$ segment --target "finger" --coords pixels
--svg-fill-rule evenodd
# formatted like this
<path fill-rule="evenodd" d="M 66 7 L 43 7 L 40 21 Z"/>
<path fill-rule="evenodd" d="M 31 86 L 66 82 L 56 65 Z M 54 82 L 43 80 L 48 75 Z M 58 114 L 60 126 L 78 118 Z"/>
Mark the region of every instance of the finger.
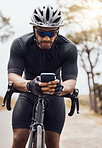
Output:
<path fill-rule="evenodd" d="M 39 86 L 48 86 L 48 83 L 46 82 L 47 83 L 43 82 L 39 82 Z"/>
<path fill-rule="evenodd" d="M 53 92 L 46 91 L 42 93 L 45 94 L 49 94 L 53 95 L 55 93 Z"/>
<path fill-rule="evenodd" d="M 49 92 L 55 92 L 55 91 L 54 87 L 53 89 L 50 89 Z"/>
<path fill-rule="evenodd" d="M 43 94 L 49 94 L 49 91 L 44 91 Z"/>
<path fill-rule="evenodd" d="M 57 78 L 56 80 L 48 82 L 48 84 L 58 84 L 59 82 L 59 80 Z"/>
<path fill-rule="evenodd" d="M 51 95 L 55 94 L 53 93 L 55 92 L 50 92 Z"/>
<path fill-rule="evenodd" d="M 51 89 L 47 87 L 41 87 L 41 90 L 44 91 L 49 91 Z"/>
<path fill-rule="evenodd" d="M 38 76 L 36 78 L 38 82 L 40 80 L 40 76 Z"/>
<path fill-rule="evenodd" d="M 50 88 L 54 88 L 58 85 L 55 84 L 51 84 L 47 86 Z"/>

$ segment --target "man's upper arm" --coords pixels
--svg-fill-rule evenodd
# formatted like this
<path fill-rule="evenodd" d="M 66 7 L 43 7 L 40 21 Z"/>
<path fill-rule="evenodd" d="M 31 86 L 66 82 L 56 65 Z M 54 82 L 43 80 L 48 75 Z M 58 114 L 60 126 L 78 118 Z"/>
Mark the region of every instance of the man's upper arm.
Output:
<path fill-rule="evenodd" d="M 77 62 L 77 49 L 75 45 L 73 44 L 72 43 L 69 49 L 67 49 L 69 47 L 66 47 L 66 49 L 65 59 L 62 66 L 62 80 L 64 81 L 69 79 L 73 79 L 76 80 L 77 78 L 78 71 Z"/>
<path fill-rule="evenodd" d="M 23 45 L 21 40 L 19 39 L 17 39 L 12 43 L 10 51 L 10 56 L 8 64 L 8 73 L 15 73 L 21 75 L 22 75 L 24 68 L 25 63 L 24 65 L 23 49 Z"/>

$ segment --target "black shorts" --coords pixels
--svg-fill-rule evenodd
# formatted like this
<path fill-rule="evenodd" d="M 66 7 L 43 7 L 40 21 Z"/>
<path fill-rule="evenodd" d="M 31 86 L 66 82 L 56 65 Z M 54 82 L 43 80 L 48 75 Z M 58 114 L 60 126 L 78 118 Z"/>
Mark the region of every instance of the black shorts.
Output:
<path fill-rule="evenodd" d="M 45 111 L 44 120 L 44 124 L 45 130 L 49 131 L 58 132 L 56 133 L 61 133 L 64 123 L 65 119 L 65 109 L 64 98 L 62 97 L 49 97 L 50 104 L 49 108 Z M 12 123 L 13 129 L 17 129 L 24 128 L 30 129 L 30 127 L 32 116 L 33 107 L 36 102 L 37 98 L 34 96 L 33 95 L 33 99 L 27 97 L 23 95 L 20 95 L 15 105 L 13 112 L 12 119 Z"/>

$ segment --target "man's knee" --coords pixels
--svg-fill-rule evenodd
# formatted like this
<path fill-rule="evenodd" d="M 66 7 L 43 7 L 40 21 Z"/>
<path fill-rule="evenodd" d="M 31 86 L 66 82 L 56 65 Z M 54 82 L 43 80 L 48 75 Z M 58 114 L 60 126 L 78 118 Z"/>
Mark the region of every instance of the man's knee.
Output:
<path fill-rule="evenodd" d="M 13 144 L 12 148 L 24 148 L 27 142 L 29 135 L 29 129 L 14 129 L 13 132 Z"/>
<path fill-rule="evenodd" d="M 53 148 L 51 147 L 55 148 L 59 148 L 60 134 L 54 132 L 48 131 L 46 131 L 45 134 L 45 138 L 46 146 L 49 148 Z"/>

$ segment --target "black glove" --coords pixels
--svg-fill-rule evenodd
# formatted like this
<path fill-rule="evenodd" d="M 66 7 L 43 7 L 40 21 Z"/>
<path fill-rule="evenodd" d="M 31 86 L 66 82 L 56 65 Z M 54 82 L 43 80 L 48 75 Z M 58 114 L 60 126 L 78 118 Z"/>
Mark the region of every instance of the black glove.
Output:
<path fill-rule="evenodd" d="M 64 87 L 62 86 L 60 82 L 59 82 L 56 87 L 55 90 L 54 95 L 59 96 L 61 92 L 62 92 Z"/>
<path fill-rule="evenodd" d="M 32 92 L 33 94 L 38 96 L 43 94 L 43 91 L 42 91 L 40 86 L 39 85 L 40 80 L 39 82 L 39 76 L 36 77 L 36 78 L 27 83 L 27 87 L 28 91 Z"/>

